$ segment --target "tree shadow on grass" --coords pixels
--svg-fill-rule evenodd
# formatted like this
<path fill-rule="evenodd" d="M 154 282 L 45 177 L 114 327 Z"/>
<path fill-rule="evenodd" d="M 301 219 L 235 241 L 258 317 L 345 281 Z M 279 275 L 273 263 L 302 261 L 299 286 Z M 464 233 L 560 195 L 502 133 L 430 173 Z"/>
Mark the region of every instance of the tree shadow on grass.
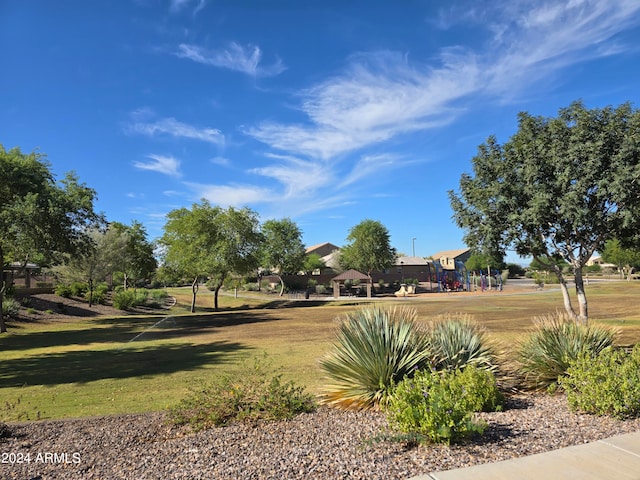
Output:
<path fill-rule="evenodd" d="M 129 317 L 90 319 L 86 319 L 87 328 L 39 331 L 35 332 L 26 332 L 15 335 L 0 336 L 0 351 L 12 351 L 61 346 L 115 343 L 125 343 L 131 341 L 137 337 L 146 341 L 160 339 L 177 338 L 209 333 L 218 328 L 262 322 L 274 320 L 274 317 L 255 312 L 227 312 L 209 315 L 187 315 L 144 317 Z"/>
<path fill-rule="evenodd" d="M 157 345 L 140 348 L 133 343 L 117 349 L 68 351 L 63 353 L 47 354 L 0 361 L 0 388 L 30 385 L 50 385 L 70 383 L 82 383 L 111 378 L 118 379 L 159 375 L 200 368 L 205 365 L 229 363 L 234 354 L 249 351 L 251 348 L 235 342 L 218 342 L 202 345 L 195 345 L 190 343 Z"/>

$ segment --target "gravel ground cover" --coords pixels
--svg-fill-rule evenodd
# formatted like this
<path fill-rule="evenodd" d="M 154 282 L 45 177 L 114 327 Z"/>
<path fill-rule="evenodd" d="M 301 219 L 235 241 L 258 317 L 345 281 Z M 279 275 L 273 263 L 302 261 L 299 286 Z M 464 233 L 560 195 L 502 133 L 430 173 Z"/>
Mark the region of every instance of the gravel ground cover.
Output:
<path fill-rule="evenodd" d="M 564 397 L 540 395 L 509 398 L 504 412 L 481 414 L 489 424 L 484 436 L 463 445 L 448 446 L 438 445 L 415 446 L 379 439 L 388 428 L 384 415 L 374 412 L 344 412 L 321 407 L 315 413 L 299 415 L 294 420 L 250 425 L 239 424 L 192 433 L 186 429 L 168 426 L 164 415 L 159 413 L 12 424 L 10 436 L 0 440 L 0 479 L 235 479 L 405 479 L 418 474 L 491 462 L 542 452 L 640 430 L 640 419 L 620 420 L 569 413 Z"/>

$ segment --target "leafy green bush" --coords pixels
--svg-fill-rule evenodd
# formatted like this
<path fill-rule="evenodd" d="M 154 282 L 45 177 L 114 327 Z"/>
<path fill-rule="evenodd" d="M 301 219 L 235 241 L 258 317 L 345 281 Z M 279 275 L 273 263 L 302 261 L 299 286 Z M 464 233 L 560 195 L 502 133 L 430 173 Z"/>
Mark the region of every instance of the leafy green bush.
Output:
<path fill-rule="evenodd" d="M 64 298 L 70 298 L 72 295 L 71 287 L 68 285 L 62 284 L 58 284 L 55 289 L 54 292 L 55 294 Z"/>
<path fill-rule="evenodd" d="M 391 390 L 394 383 L 399 381 L 427 362 L 429 355 L 427 334 L 415 321 L 417 315 L 415 309 L 399 308 L 386 308 L 375 305 L 359 309 L 347 314 L 338 331 L 336 343 L 333 348 L 320 362 L 321 369 L 325 372 L 329 380 L 323 400 L 327 403 L 341 408 L 358 409 L 372 408 L 384 402 Z"/>
<path fill-rule="evenodd" d="M 429 334 L 429 340 L 431 351 L 431 366 L 437 370 L 448 370 L 461 369 L 468 365 L 473 365 L 490 370 L 496 370 L 495 357 L 483 332 L 472 322 L 468 316 L 462 315 L 458 318 L 446 316 L 432 324 Z"/>
<path fill-rule="evenodd" d="M 121 310 L 129 310 L 135 306 L 136 297 L 135 293 L 131 290 L 122 290 L 122 291 L 115 293 L 112 300 L 114 308 Z"/>
<path fill-rule="evenodd" d="M 139 290 L 136 292 L 130 289 L 128 290 L 120 290 L 113 294 L 113 306 L 120 310 L 129 310 L 137 306 L 146 304 L 148 297 L 148 292 L 145 290 Z"/>
<path fill-rule="evenodd" d="M 145 290 L 139 290 L 135 293 L 134 302 L 134 306 L 136 306 L 145 305 L 148 299 L 149 295 L 147 291 Z"/>
<path fill-rule="evenodd" d="M 159 308 L 164 302 L 168 295 L 167 291 L 163 289 L 153 289 L 148 292 L 148 296 L 147 300 L 152 308 Z"/>
<path fill-rule="evenodd" d="M 421 442 L 429 441 L 449 444 L 474 434 L 482 434 L 487 424 L 474 418 L 475 412 L 499 409 L 502 399 L 497 387 L 493 372 L 470 365 L 463 370 L 432 371 L 427 370 L 415 372 L 414 378 L 406 378 L 396 386 L 385 407 L 385 412 L 392 428 L 411 436 Z"/>
<path fill-rule="evenodd" d="M 557 382 L 560 377 L 564 375 L 571 361 L 575 361 L 583 350 L 596 354 L 613 344 L 614 334 L 611 330 L 601 327 L 578 324 L 569 319 L 564 314 L 558 314 L 539 317 L 533 320 L 537 329 L 519 346 L 518 360 L 526 385 L 535 389 L 548 388 Z"/>
<path fill-rule="evenodd" d="M 70 284 L 71 295 L 77 297 L 83 297 L 88 290 L 89 289 L 88 284 L 80 282 L 74 282 Z"/>
<path fill-rule="evenodd" d="M 598 415 L 608 415 L 618 418 L 624 418 L 640 414 L 640 344 L 637 344 L 629 355 L 623 349 L 606 348 L 596 355 L 589 352 L 581 352 L 568 368 L 565 377 L 560 378 L 559 383 L 565 389 L 570 409 Z"/>
<path fill-rule="evenodd" d="M 20 307 L 20 303 L 13 298 L 9 297 L 4 297 L 2 304 L 2 311 L 3 315 L 8 316 L 16 317 L 18 315 Z"/>
<path fill-rule="evenodd" d="M 100 283 L 94 287 L 93 293 L 93 297 L 90 299 L 90 291 L 88 291 L 84 294 L 84 298 L 88 301 L 90 301 L 94 304 L 106 304 L 109 288 L 106 283 Z"/>
<path fill-rule="evenodd" d="M 180 425 L 189 424 L 195 431 L 214 426 L 224 426 L 236 421 L 249 421 L 289 419 L 300 413 L 313 411 L 315 407 L 314 397 L 292 382 L 283 383 L 281 374 L 266 359 L 255 359 L 252 365 L 244 364 L 235 371 L 222 375 L 213 383 L 200 387 L 170 411 L 170 417 L 173 423 Z"/>

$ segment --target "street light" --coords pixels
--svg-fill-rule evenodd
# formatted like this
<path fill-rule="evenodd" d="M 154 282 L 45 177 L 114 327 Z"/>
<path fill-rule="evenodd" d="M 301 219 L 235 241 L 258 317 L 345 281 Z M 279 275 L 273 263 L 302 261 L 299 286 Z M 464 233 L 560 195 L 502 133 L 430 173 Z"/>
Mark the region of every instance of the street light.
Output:
<path fill-rule="evenodd" d="M 416 257 L 415 256 L 415 242 L 416 238 L 414 238 L 416 237 L 412 238 L 412 256 Z"/>

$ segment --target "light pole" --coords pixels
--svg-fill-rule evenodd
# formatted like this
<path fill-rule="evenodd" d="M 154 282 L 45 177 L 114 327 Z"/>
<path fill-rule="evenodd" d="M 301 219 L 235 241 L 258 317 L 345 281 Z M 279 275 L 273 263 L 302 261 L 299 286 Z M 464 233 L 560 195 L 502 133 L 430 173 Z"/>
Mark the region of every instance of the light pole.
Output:
<path fill-rule="evenodd" d="M 415 257 L 415 242 L 416 238 L 414 238 L 416 237 L 412 238 L 412 256 Z"/>

